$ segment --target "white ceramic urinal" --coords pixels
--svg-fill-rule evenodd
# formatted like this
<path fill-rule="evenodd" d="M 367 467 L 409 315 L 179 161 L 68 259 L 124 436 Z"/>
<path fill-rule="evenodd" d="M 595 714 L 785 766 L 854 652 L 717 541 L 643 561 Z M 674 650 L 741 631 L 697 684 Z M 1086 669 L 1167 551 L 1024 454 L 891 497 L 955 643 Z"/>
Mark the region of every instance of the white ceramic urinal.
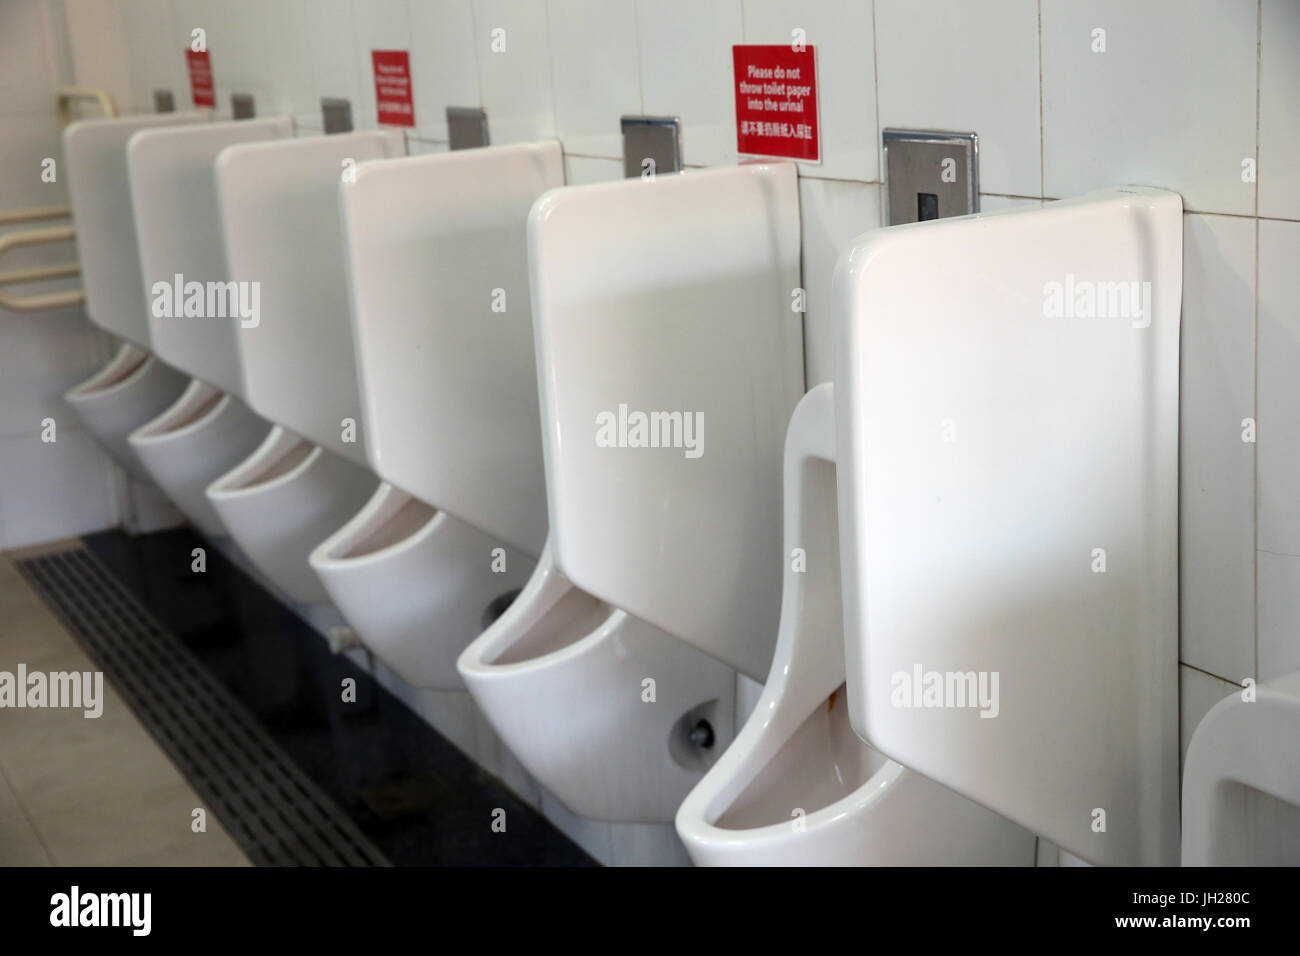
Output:
<path fill-rule="evenodd" d="M 177 393 L 185 387 L 185 377 L 133 345 L 123 343 L 105 367 L 85 381 L 64 393 L 64 399 L 85 429 L 116 462 L 134 478 L 147 482 L 152 478 L 128 443 L 128 436 L 143 421 L 148 421 L 176 400 Z"/>
<path fill-rule="evenodd" d="M 294 129 L 291 117 L 273 117 L 140 132 L 132 137 L 127 151 L 132 204 L 140 246 L 140 274 L 147 297 L 149 338 L 154 352 L 165 361 L 222 390 L 240 392 L 240 365 L 235 345 L 236 329 L 256 320 L 257 289 L 232 287 L 223 251 L 214 163 L 222 150 L 236 143 L 291 137 Z"/>
<path fill-rule="evenodd" d="M 308 563 L 313 550 L 348 522 L 375 491 L 376 481 L 366 468 L 349 319 L 338 195 L 339 182 L 365 161 L 402 155 L 405 140 L 399 131 L 376 131 L 239 145 L 223 151 L 215 164 L 221 243 L 229 278 L 241 286 L 258 288 L 260 314 L 231 333 L 237 380 L 231 387 L 256 411 L 279 426 L 250 458 L 211 485 L 206 495 L 235 541 L 254 564 L 295 601 L 307 604 L 329 603 L 330 596 Z"/>
<path fill-rule="evenodd" d="M 840 524 L 849 716 L 854 730 L 880 751 L 1096 864 L 1173 864 L 1178 858 L 1177 504 L 1179 323 L 1182 277 L 1182 206 L 1178 194 L 1125 186 L 1028 209 L 927 222 L 867 233 L 842 253 L 833 282 L 840 338 L 835 384 Z"/>
<path fill-rule="evenodd" d="M 148 355 L 147 302 L 140 284 L 139 248 L 131 209 L 127 167 L 127 144 L 131 136 L 142 129 L 196 123 L 206 118 L 204 113 L 175 113 L 82 121 L 71 124 L 64 132 L 64 156 L 87 314 L 96 325 L 126 341 L 104 368 L 66 393 L 64 398 L 86 431 L 135 478 L 148 481 L 148 476 L 126 443 L 130 431 L 169 405 L 185 387 L 185 378 Z"/>
<path fill-rule="evenodd" d="M 200 531 L 209 536 L 223 536 L 226 532 L 204 491 L 212 480 L 232 468 L 249 455 L 265 437 L 268 427 L 238 399 L 194 378 L 180 397 L 160 415 L 135 430 L 129 437 L 130 448 L 151 478 Z"/>
<path fill-rule="evenodd" d="M 360 639 L 410 685 L 438 689 L 464 689 L 455 658 L 483 630 L 485 610 L 498 608 L 524 585 L 543 546 L 546 523 L 531 325 L 527 288 L 526 219 L 534 199 L 563 180 L 560 144 L 549 142 L 364 163 L 341 188 L 353 325 L 346 351 L 356 347 L 364 444 L 371 466 L 387 483 L 356 519 L 312 554 L 311 563 Z"/>
<path fill-rule="evenodd" d="M 148 323 L 148 302 L 141 285 L 140 253 L 132 210 L 126 150 L 131 137 L 141 130 L 195 124 L 207 118 L 206 113 L 172 113 L 79 121 L 68 126 L 63 137 L 64 157 L 72 215 L 76 227 L 78 256 L 86 299 L 86 313 L 93 323 L 147 351 L 151 347 Z"/>
<path fill-rule="evenodd" d="M 888 759 L 855 735 L 849 723 L 843 684 L 845 677 L 837 527 L 833 385 L 826 383 L 806 394 L 791 418 L 784 454 L 784 535 L 787 553 L 802 552 L 802 560 L 786 562 L 781 598 L 781 618 L 771 670 L 752 716 L 712 769 L 683 801 L 676 817 L 677 830 L 694 862 L 703 865 L 1033 865 L 1035 852 L 1034 834 Z"/>
<path fill-rule="evenodd" d="M 798 212 L 794 166 L 753 165 L 548 192 L 535 206 L 529 220 L 529 260 L 551 537 L 534 579 L 502 618 L 462 654 L 459 666 L 479 707 L 528 770 L 577 814 L 614 821 L 665 822 L 732 737 L 733 666 L 765 671 L 775 631 L 780 564 L 780 451 L 786 422 L 802 388 L 802 331 L 789 299 L 798 282 Z M 656 702 L 643 702 L 638 686 L 656 690 Z"/>
<path fill-rule="evenodd" d="M 1300 865 L 1300 670 L 1257 685 L 1253 701 L 1238 693 L 1224 699 L 1212 708 L 1197 726 L 1188 749 L 1183 775 L 1182 812 L 1182 862 L 1184 866 Z"/>
<path fill-rule="evenodd" d="M 206 495 L 229 534 L 256 567 L 292 601 L 306 605 L 329 603 L 329 597 L 306 559 L 316 545 L 337 530 L 341 511 L 348 514 L 360 508 L 374 489 L 374 480 L 366 471 L 277 425 L 250 457 L 207 487 Z"/>
<path fill-rule="evenodd" d="M 203 533 L 221 536 L 225 531 L 203 492 L 209 484 L 259 446 L 269 427 L 236 398 L 222 392 L 238 382 L 234 330 L 242 320 L 240 310 L 256 301 L 230 286 L 222 250 L 213 164 L 220 151 L 232 143 L 293 135 L 293 122 L 285 117 L 141 131 L 131 138 L 127 152 L 128 177 L 141 262 L 137 284 L 148 301 L 148 331 L 156 353 L 195 378 L 173 405 L 132 433 L 128 443 L 154 482 Z M 195 290 L 200 290 L 190 309 L 185 308 Z"/>

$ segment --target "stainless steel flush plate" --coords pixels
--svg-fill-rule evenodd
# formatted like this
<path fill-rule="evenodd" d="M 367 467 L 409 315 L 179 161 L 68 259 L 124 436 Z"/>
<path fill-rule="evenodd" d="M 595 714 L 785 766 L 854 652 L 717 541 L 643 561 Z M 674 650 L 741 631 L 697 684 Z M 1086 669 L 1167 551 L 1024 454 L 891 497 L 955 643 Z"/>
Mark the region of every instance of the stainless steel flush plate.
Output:
<path fill-rule="evenodd" d="M 169 113 L 175 111 L 174 99 L 172 91 L 168 89 L 154 89 L 153 94 L 154 104 L 156 113 Z"/>
<path fill-rule="evenodd" d="M 231 93 L 232 117 L 237 120 L 254 118 L 255 113 L 253 95 L 245 93 Z"/>
<path fill-rule="evenodd" d="M 321 101 L 324 134 L 344 133 L 351 132 L 353 128 L 350 101 L 343 98 L 335 98 L 325 97 Z"/>
<path fill-rule="evenodd" d="M 623 136 L 624 171 L 625 178 L 648 177 L 657 174 L 675 173 L 681 170 L 680 121 L 679 117 L 626 115 L 621 118 L 621 128 Z"/>
<path fill-rule="evenodd" d="M 449 139 L 449 149 L 454 150 L 489 146 L 489 135 L 486 111 L 478 107 L 473 108 L 447 106 L 446 117 Z"/>
<path fill-rule="evenodd" d="M 978 136 L 972 133 L 887 129 L 883 131 L 884 171 L 884 189 L 886 205 L 886 224 L 891 225 L 964 215 L 978 211 Z"/>

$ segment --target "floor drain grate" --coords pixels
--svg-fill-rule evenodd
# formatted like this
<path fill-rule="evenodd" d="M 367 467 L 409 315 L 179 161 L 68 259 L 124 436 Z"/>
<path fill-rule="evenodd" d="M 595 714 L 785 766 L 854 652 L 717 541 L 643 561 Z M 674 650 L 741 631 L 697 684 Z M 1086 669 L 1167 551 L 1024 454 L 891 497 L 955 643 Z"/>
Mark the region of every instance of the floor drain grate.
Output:
<path fill-rule="evenodd" d="M 16 561 L 19 570 L 66 625 L 252 861 L 257 865 L 304 866 L 387 866 L 388 860 L 325 793 L 307 777 L 265 732 L 248 710 L 211 676 L 178 638 L 169 632 L 86 549 L 79 547 Z"/>

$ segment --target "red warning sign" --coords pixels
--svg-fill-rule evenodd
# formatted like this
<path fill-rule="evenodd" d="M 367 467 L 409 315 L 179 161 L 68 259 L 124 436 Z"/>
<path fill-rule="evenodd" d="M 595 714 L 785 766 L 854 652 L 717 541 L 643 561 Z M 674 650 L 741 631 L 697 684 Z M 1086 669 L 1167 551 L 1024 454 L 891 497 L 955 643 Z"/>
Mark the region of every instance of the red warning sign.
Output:
<path fill-rule="evenodd" d="M 378 123 L 411 127 L 415 126 L 409 56 L 409 52 L 405 50 L 372 50 L 372 60 L 376 92 Z"/>
<path fill-rule="evenodd" d="M 745 155 L 779 157 L 816 162 L 820 161 L 815 60 L 813 45 L 734 45 L 733 56 L 738 152 Z"/>
<path fill-rule="evenodd" d="M 214 81 L 209 54 L 206 50 L 202 51 L 187 49 L 186 56 L 194 106 L 215 108 L 216 104 Z"/>

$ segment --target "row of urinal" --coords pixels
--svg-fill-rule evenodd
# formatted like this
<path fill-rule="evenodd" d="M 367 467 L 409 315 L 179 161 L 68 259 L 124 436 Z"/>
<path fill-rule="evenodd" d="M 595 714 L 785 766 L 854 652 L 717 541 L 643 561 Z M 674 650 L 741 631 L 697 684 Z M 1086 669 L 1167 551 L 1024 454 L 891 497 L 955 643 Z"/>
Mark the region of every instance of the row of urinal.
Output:
<path fill-rule="evenodd" d="M 600 310 L 623 310 L 618 329 L 556 330 L 584 341 L 549 372 L 534 355 L 526 224 L 534 200 L 563 181 L 558 143 L 532 144 L 429 157 L 399 158 L 401 137 L 384 132 L 294 140 L 289 121 L 201 122 L 80 123 L 66 139 L 92 319 L 130 342 L 101 374 L 68 394 L 84 421 L 131 470 L 150 476 L 207 534 L 227 534 L 287 597 L 302 604 L 332 600 L 376 654 L 416 687 L 467 687 L 524 766 L 576 814 L 610 821 L 665 822 L 733 736 L 734 672 L 666 629 L 746 641 L 738 666 L 765 677 L 776 629 L 779 540 L 768 519 L 780 506 L 780 455 L 786 420 L 802 388 L 800 319 L 784 307 L 798 269 L 797 205 L 792 167 L 761 167 L 713 173 L 646 192 L 622 183 L 534 217 L 557 237 L 534 251 L 535 261 L 569 243 L 588 270 L 535 264 L 534 300 L 567 310 L 566 296 L 590 300 L 592 275 L 613 279 Z M 658 544 L 678 556 L 671 583 L 635 553 L 654 555 L 653 542 L 627 540 L 600 508 L 619 506 L 574 485 L 581 534 L 620 539 L 630 561 L 618 579 L 575 588 L 547 543 L 547 486 L 538 409 L 537 370 L 567 387 L 606 389 L 612 377 L 635 407 L 698 410 L 713 424 L 746 417 L 743 443 L 715 436 L 697 474 L 686 539 Z M 917 776 L 890 789 L 931 791 L 954 804 L 953 834 L 987 818 L 999 823 L 963 848 L 923 813 L 910 834 L 894 823 L 877 831 L 896 843 L 894 861 L 1030 860 L 1017 829 Z M 649 290 L 642 275 L 596 265 L 590 228 L 663 209 L 668 202 L 694 241 L 686 246 L 656 228 L 642 234 L 666 245 L 643 253 L 680 278 Z M 811 730 L 827 739 L 825 775 L 802 802 L 813 812 L 852 794 L 887 763 L 851 736 L 841 708 Z M 180 305 L 188 282 L 258 282 L 260 317 L 185 315 Z M 778 792 L 766 817 L 736 808 L 735 825 L 798 834 L 806 828 Z M 653 502 L 655 475 L 627 467 L 632 497 Z M 547 462 L 558 486 L 584 468 L 556 451 Z M 484 609 L 518 591 L 508 609 L 480 636 Z M 701 270 L 701 252 L 727 244 L 735 255 Z M 658 368 L 629 361 L 643 345 L 659 352 Z M 138 248 L 138 265 L 98 262 L 130 253 L 129 234 Z M 720 305 L 727 320 L 712 328 L 698 320 Z M 111 429 L 94 418 L 101 408 L 118 416 Z M 563 513 L 567 496 L 556 490 L 552 506 Z"/>
<path fill-rule="evenodd" d="M 80 124 L 68 131 L 67 152 L 91 318 L 132 344 L 68 399 L 125 466 L 153 478 L 206 534 L 226 533 L 285 595 L 301 603 L 333 602 L 380 658 L 413 686 L 467 689 L 525 767 L 576 814 L 606 820 L 655 823 L 673 818 L 697 862 L 1032 863 L 1031 832 L 954 791 L 965 792 L 1098 862 L 1169 858 L 1168 707 L 1157 708 L 1147 744 L 1119 762 L 1094 760 L 1079 771 L 1122 805 L 1150 804 L 1110 839 L 1081 834 L 1072 805 L 1048 811 L 1022 795 L 1041 767 L 1020 762 L 1017 781 L 997 772 L 1012 751 L 982 738 L 967 743 L 992 758 L 968 780 L 916 751 L 926 777 L 888 760 L 854 734 L 874 720 L 846 665 L 836 499 L 836 421 L 852 420 L 861 384 L 888 378 L 852 368 L 802 399 L 800 316 L 788 308 L 800 261 L 794 168 L 773 164 L 563 190 L 559 144 L 543 143 L 405 158 L 400 134 L 380 131 L 295 140 L 289 120 L 206 123 L 197 116 Z M 1168 226 L 1168 197 L 1107 196 L 1060 214 L 1077 218 L 1146 206 L 1152 222 Z M 732 743 L 732 667 L 767 682 L 754 716 Z M 632 416 L 653 412 L 697 446 L 639 447 Z M 227 309 L 183 308 L 189 282 L 220 285 Z M 1084 629 L 1149 610 L 1103 597 Z M 1156 352 L 1137 346 L 1120 361 L 1168 357 L 1168 303 Z M 1168 642 L 1169 622 L 1156 620 L 1137 659 Z M 1159 527 L 1150 528 L 1156 576 L 1168 569 Z M 1112 655 L 1132 660 L 1130 632 L 1118 627 Z M 1140 762 L 1151 779 L 1136 794 L 1124 791 Z M 839 512 L 864 512 L 839 480 Z M 870 739 L 915 735 L 912 721 Z M 770 516 L 781 510 L 784 485 L 784 546 Z M 807 568 L 786 567 L 795 547 L 809 558 Z M 1134 435 L 1152 421 L 1125 418 Z M 1142 473 L 1160 475 L 1166 453 Z"/>

